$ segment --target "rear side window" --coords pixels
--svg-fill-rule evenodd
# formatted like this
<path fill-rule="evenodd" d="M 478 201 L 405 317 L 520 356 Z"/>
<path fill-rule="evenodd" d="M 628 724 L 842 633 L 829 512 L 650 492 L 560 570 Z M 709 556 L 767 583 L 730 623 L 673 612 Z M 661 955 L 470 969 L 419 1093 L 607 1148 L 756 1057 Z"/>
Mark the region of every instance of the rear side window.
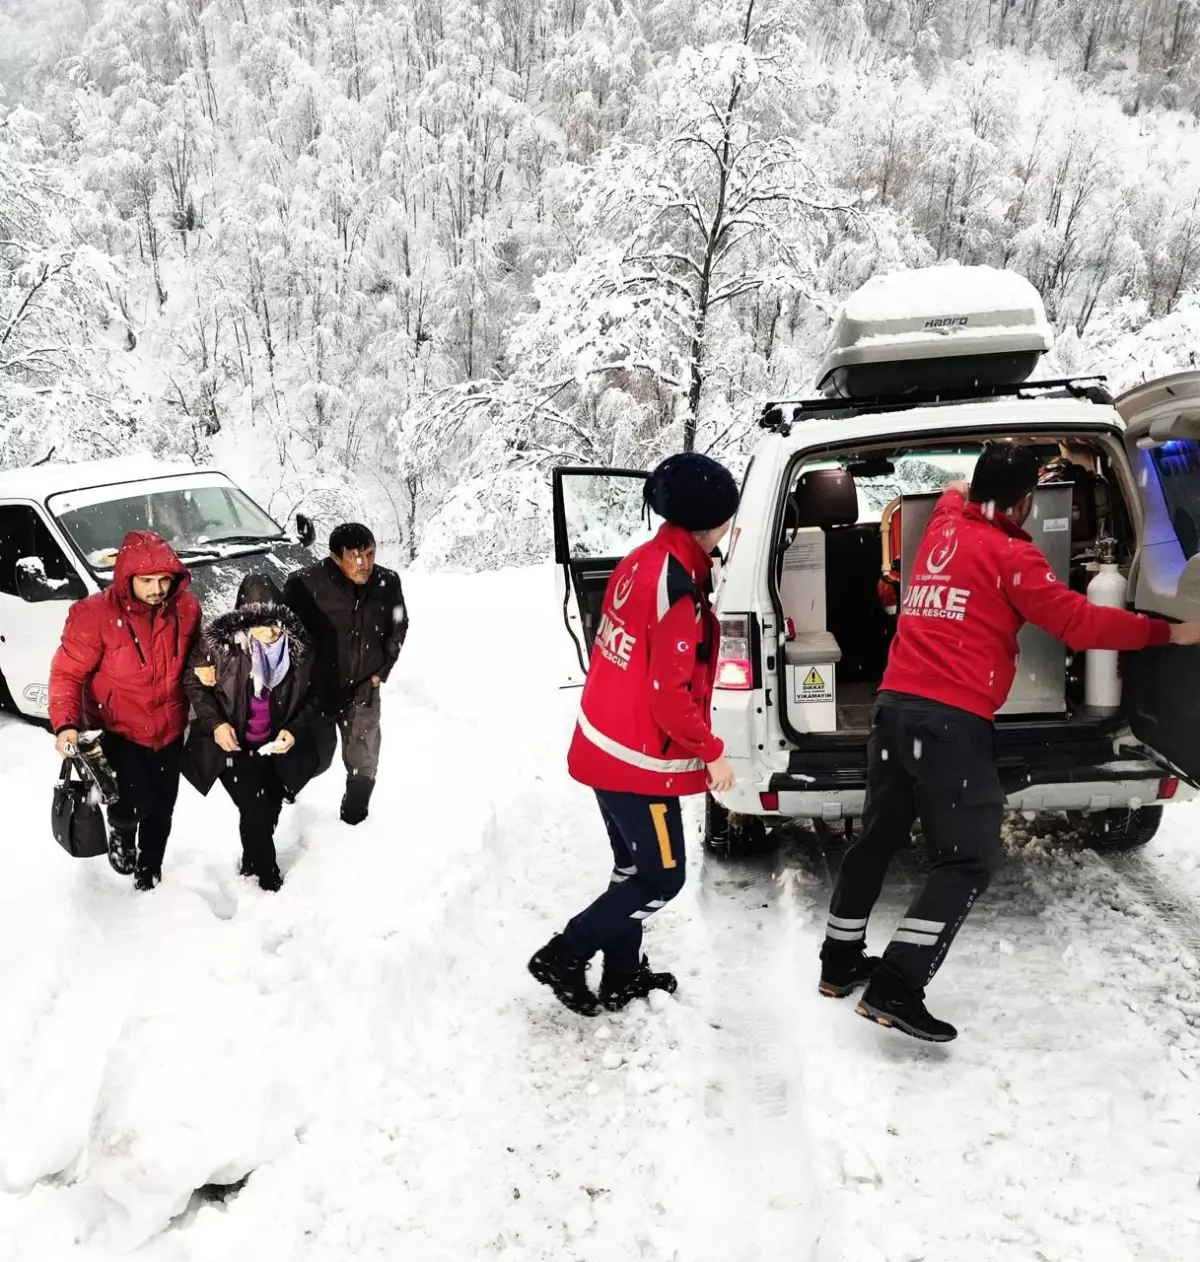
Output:
<path fill-rule="evenodd" d="M 1189 559 L 1200 552 L 1200 444 L 1190 440 L 1173 440 L 1151 450 L 1151 457 L 1157 472 L 1171 519 L 1185 557 Z"/>

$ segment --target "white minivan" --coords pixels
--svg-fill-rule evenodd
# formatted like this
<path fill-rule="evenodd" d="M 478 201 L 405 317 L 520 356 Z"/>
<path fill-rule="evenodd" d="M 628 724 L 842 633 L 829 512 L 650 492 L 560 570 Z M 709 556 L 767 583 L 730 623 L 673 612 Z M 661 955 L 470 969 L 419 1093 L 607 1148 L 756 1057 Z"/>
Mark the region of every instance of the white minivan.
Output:
<path fill-rule="evenodd" d="M 47 718 L 49 669 L 71 603 L 109 585 L 119 545 L 129 530 L 150 529 L 165 537 L 192 572 L 192 589 L 213 611 L 228 606 L 243 577 L 250 572 L 268 573 L 280 583 L 293 569 L 312 563 L 313 524 L 298 514 L 295 534 L 289 534 L 228 477 L 217 470 L 166 464 L 147 455 L 71 464 L 49 464 L 0 472 L 0 705 L 35 719 Z"/>
<path fill-rule="evenodd" d="M 1200 373 L 1189 372 L 1145 384 L 1113 401 L 1100 379 L 1028 381 L 1051 336 L 1036 292 L 1020 277 L 986 268 L 939 268 L 875 279 L 848 301 L 837 319 L 814 399 L 766 404 L 714 598 L 723 629 L 713 721 L 738 775 L 737 787 L 706 804 L 706 842 L 719 851 L 788 818 L 851 826 L 863 811 L 870 716 L 906 590 L 905 571 L 942 484 L 968 476 L 985 443 L 1032 446 L 1045 472 L 1028 526 L 1059 579 L 1085 594 L 1102 568 L 1116 579 L 1127 607 L 1177 620 L 1200 618 Z M 1066 814 L 1094 845 L 1125 849 L 1150 840 L 1166 802 L 1190 798 L 1200 784 L 1200 648 L 1167 647 L 1110 658 L 1073 652 L 1033 626 L 1023 628 L 1015 683 L 997 719 L 997 757 L 1011 812 Z M 583 668 L 605 586 L 618 558 L 646 537 L 641 471 L 562 468 L 553 483 L 555 543 L 563 616 Z"/>

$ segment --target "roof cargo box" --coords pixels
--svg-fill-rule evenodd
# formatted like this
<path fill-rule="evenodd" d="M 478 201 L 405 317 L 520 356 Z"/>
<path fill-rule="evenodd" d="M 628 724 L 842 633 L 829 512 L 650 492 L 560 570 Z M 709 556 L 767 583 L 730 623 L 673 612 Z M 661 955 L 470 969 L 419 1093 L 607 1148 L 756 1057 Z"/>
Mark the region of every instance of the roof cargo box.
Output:
<path fill-rule="evenodd" d="M 912 394 L 931 395 L 1020 384 L 1031 375 L 1041 355 L 1051 348 L 1053 337 L 1039 294 L 1027 280 L 1012 272 L 986 267 L 941 266 L 875 276 L 844 302 L 835 320 L 830 343 L 819 371 L 817 388 L 827 395 L 859 399 Z"/>

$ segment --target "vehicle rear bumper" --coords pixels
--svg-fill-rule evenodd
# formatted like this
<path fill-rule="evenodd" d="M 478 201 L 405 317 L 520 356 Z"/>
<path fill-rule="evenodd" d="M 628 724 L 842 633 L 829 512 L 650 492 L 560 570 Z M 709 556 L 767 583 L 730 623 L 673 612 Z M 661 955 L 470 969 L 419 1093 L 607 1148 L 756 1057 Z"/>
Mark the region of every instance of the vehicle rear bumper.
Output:
<path fill-rule="evenodd" d="M 1123 760 L 1102 766 L 1064 770 L 1060 768 L 1044 779 L 1032 772 L 1001 774 L 1007 795 L 1006 809 L 1012 812 L 1057 813 L 1067 811 L 1091 812 L 1113 809 L 1127 809 L 1160 801 L 1183 802 L 1196 796 L 1195 790 L 1181 782 L 1171 799 L 1158 798 L 1164 773 L 1153 763 Z M 773 774 L 756 783 L 741 780 L 731 793 L 719 795 L 721 804 L 735 813 L 809 819 L 835 820 L 861 817 L 865 799 L 865 769 L 843 768 L 814 769 L 812 773 L 785 772 Z M 778 795 L 778 806 L 768 810 L 761 800 L 764 793 Z"/>

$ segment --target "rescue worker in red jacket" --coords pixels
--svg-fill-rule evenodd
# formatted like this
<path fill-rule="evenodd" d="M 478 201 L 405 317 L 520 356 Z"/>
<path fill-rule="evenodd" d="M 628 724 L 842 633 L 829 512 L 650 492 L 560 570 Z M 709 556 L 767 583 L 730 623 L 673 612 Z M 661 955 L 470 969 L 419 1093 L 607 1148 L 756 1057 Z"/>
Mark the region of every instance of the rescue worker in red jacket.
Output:
<path fill-rule="evenodd" d="M 637 548 L 619 564 L 608 584 L 568 763 L 570 776 L 595 790 L 615 861 L 608 889 L 530 959 L 529 969 L 569 1009 L 590 1016 L 598 1011 L 597 997 L 587 985 L 587 964 L 598 950 L 605 955 L 598 1001 L 613 1012 L 654 989 L 676 990 L 674 975 L 652 972 L 641 950 L 643 921 L 677 895 L 685 881 L 685 846 L 680 797 L 733 787 L 734 773 L 709 725 L 720 626 L 710 607 L 712 554 L 727 533 L 738 503 L 738 490 L 732 475 L 716 461 L 694 452 L 667 458 L 646 480 L 645 501 L 665 522 L 653 540 Z"/>
<path fill-rule="evenodd" d="M 124 876 L 134 872 L 136 888 L 147 891 L 158 883 L 178 789 L 182 746 L 189 710 L 182 677 L 201 621 L 200 603 L 188 590 L 191 575 L 166 541 L 151 531 L 135 531 L 126 536 L 116 559 L 112 586 L 73 605 L 68 616 L 60 646 L 50 666 L 49 709 L 60 755 L 67 758 L 78 745 L 80 729 L 102 729 L 104 752 L 115 773 L 120 797 L 109 809 L 111 866 Z"/>
<path fill-rule="evenodd" d="M 974 902 L 986 890 L 998 858 L 1005 799 L 994 756 L 994 714 L 1007 697 L 1015 675 L 1018 631 L 1028 620 L 1075 649 L 1139 650 L 1150 646 L 1200 643 L 1200 623 L 1174 624 L 1131 612 L 1095 606 L 1056 579 L 1046 558 L 1021 527 L 1030 512 L 1039 471 L 1035 455 L 1027 448 L 994 444 L 979 457 L 970 485 L 953 483 L 938 502 L 919 546 L 873 717 L 862 837 L 845 854 L 832 900 L 821 957 L 820 993 L 839 998 L 868 983 L 856 1010 L 860 1015 L 918 1038 L 941 1042 L 957 1037 L 955 1027 L 932 1016 L 924 1006 L 924 993 Z M 931 872 L 879 961 L 865 955 L 866 927 L 892 856 L 908 844 L 915 818 L 920 819 Z"/>

